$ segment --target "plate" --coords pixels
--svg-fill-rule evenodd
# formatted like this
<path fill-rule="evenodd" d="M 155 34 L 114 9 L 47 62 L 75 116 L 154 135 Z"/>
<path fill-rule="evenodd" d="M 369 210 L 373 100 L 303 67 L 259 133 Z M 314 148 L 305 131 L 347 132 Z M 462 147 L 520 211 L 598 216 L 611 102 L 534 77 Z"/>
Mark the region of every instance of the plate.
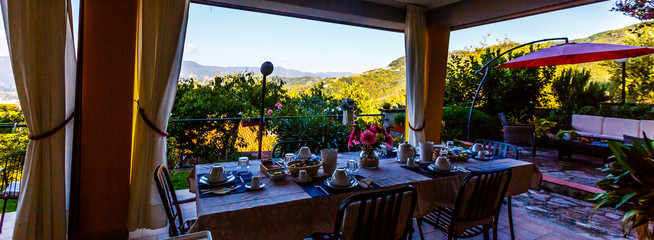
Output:
<path fill-rule="evenodd" d="M 413 166 L 405 165 L 403 166 L 407 168 L 414 169 L 418 168 L 421 166 L 418 164 L 414 164 Z"/>
<path fill-rule="evenodd" d="M 428 169 L 435 172 L 440 173 L 451 173 L 456 171 L 457 169 L 457 167 L 455 165 L 451 165 L 451 169 L 449 171 L 445 170 L 446 171 L 438 169 L 434 164 L 430 164 L 429 166 L 428 164 Z"/>
<path fill-rule="evenodd" d="M 200 183 L 208 185 L 223 185 L 233 181 L 234 179 L 235 181 L 235 177 L 233 174 L 229 174 L 231 175 L 228 175 L 226 180 L 222 182 L 215 182 L 209 181 L 206 175 L 201 177 L 199 180 Z"/>
<path fill-rule="evenodd" d="M 308 177 L 307 181 L 300 181 L 298 177 L 293 177 L 293 180 L 298 183 L 308 183 L 312 181 L 312 178 L 310 177 Z"/>
<path fill-rule="evenodd" d="M 357 186 L 358 185 L 358 181 L 355 178 L 351 177 L 350 180 L 350 184 L 346 186 L 337 186 L 332 184 L 332 177 L 328 177 L 324 182 L 324 184 L 328 187 L 335 189 L 350 189 Z"/>
<path fill-rule="evenodd" d="M 255 191 L 256 190 L 261 190 L 265 188 L 265 183 L 260 183 L 259 188 L 253 189 L 251 185 L 252 184 L 245 184 L 245 188 L 249 190 Z"/>

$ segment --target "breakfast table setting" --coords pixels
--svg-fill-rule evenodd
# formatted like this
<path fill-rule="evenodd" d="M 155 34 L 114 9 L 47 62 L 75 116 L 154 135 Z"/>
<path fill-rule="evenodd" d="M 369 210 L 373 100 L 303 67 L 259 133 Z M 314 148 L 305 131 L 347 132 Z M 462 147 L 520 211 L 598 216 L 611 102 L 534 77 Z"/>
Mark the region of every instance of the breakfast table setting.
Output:
<path fill-rule="evenodd" d="M 375 153 L 376 165 L 365 165 L 362 152 L 338 152 L 334 149 L 328 149 L 312 154 L 308 148 L 301 148 L 298 152 L 285 154 L 284 158 L 257 160 L 250 160 L 243 156 L 236 162 L 197 165 L 190 174 L 191 190 L 196 193 L 197 220 L 188 232 L 209 230 L 216 239 L 302 239 L 316 232 L 329 232 L 333 230 L 337 211 L 342 201 L 352 194 L 410 184 L 418 190 L 418 201 L 413 217 L 424 216 L 439 206 L 454 206 L 459 188 L 468 172 L 512 168 L 513 174 L 506 196 L 514 196 L 540 187 L 541 173 L 533 163 L 513 159 L 484 157 L 484 150 L 474 146 L 469 149 L 458 148 L 448 144 L 435 145 L 429 141 L 414 147 L 405 142 L 394 148 Z"/>

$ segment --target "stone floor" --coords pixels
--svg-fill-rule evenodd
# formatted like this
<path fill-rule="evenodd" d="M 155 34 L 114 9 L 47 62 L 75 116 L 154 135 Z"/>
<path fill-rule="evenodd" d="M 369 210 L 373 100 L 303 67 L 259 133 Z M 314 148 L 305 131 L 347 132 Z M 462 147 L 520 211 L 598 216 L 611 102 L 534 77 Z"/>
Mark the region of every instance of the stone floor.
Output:
<path fill-rule="evenodd" d="M 532 160 L 530 152 L 527 148 L 521 147 L 520 160 L 534 162 L 544 175 L 563 180 L 590 186 L 595 186 L 595 183 L 603 178 L 606 174 L 597 169 L 603 167 L 602 159 L 577 154 L 573 154 L 571 160 L 558 161 L 558 153 L 556 149 L 537 148 L 536 158 Z"/>

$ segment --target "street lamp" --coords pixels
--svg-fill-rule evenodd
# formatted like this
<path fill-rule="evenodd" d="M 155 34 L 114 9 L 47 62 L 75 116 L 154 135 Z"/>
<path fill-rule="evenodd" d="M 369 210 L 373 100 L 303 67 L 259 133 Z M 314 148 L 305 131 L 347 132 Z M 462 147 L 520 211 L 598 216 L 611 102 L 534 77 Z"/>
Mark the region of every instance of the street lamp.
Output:
<path fill-rule="evenodd" d="M 626 63 L 628 59 L 629 58 L 624 58 L 620 59 L 616 59 L 615 61 L 622 64 L 622 89 L 621 104 L 623 105 L 625 104 L 626 88 L 626 83 L 625 79 L 626 75 Z"/>
<path fill-rule="evenodd" d="M 266 76 L 270 75 L 273 71 L 274 67 L 272 63 L 268 61 L 265 61 L 261 66 L 260 71 L 263 75 L 262 86 L 261 98 L 259 126 L 258 139 L 258 159 L 262 159 L 262 138 L 264 118 L 265 91 L 266 83 Z"/>

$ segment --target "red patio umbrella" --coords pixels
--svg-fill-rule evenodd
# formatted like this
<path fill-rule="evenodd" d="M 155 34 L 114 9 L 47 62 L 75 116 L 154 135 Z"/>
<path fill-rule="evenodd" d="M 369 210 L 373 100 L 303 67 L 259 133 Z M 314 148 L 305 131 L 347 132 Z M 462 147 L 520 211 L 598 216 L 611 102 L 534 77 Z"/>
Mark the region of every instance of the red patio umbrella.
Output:
<path fill-rule="evenodd" d="M 654 48 L 637 46 L 610 44 L 592 43 L 567 43 L 536 51 L 525 55 L 502 64 L 497 68 L 522 68 L 571 64 L 599 61 L 635 57 L 654 53 Z"/>

